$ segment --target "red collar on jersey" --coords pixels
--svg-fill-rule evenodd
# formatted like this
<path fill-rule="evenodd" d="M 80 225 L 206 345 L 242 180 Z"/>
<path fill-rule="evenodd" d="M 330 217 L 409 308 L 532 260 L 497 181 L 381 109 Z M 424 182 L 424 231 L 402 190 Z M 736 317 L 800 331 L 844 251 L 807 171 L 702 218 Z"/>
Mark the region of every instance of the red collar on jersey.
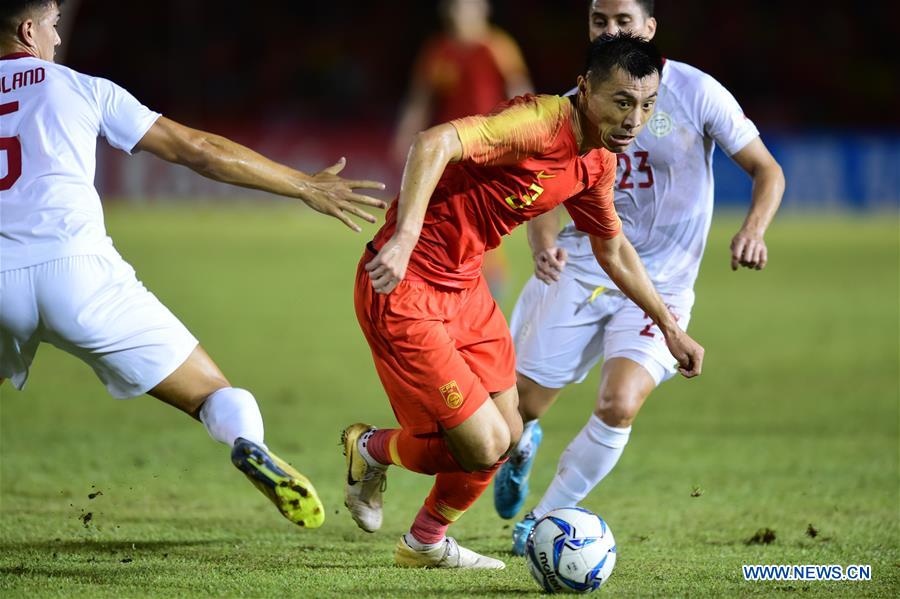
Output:
<path fill-rule="evenodd" d="M 0 60 L 11 60 L 21 58 L 34 58 L 32 55 L 26 52 L 18 52 L 0 56 Z"/>

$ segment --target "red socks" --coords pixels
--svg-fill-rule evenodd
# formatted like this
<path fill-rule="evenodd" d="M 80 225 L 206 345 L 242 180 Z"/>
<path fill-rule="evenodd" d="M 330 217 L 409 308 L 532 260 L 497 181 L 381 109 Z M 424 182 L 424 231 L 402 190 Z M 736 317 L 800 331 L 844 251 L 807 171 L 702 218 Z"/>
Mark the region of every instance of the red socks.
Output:
<path fill-rule="evenodd" d="M 397 465 L 412 471 L 436 476 L 435 483 L 423 506 L 418 513 L 410 530 L 413 537 L 422 544 L 436 544 L 445 537 L 448 526 L 455 521 L 480 497 L 503 462 L 502 460 L 489 469 L 473 472 L 465 472 L 454 458 L 442 435 L 414 436 L 401 429 L 376 429 L 366 441 L 366 449 L 374 460 L 386 465 Z"/>
<path fill-rule="evenodd" d="M 442 436 L 438 434 L 423 436 L 414 436 L 401 429 L 376 429 L 367 441 L 367 449 L 372 458 L 383 464 L 400 466 L 411 471 L 432 475 L 443 472 L 463 472 L 462 468 L 456 461 Z"/>
<path fill-rule="evenodd" d="M 489 469 L 473 472 L 441 473 L 437 475 L 434 485 L 424 504 L 417 515 L 410 532 L 415 539 L 424 544 L 438 543 L 443 539 L 450 524 L 458 519 L 481 495 L 487 488 L 495 473 L 505 459 Z"/>

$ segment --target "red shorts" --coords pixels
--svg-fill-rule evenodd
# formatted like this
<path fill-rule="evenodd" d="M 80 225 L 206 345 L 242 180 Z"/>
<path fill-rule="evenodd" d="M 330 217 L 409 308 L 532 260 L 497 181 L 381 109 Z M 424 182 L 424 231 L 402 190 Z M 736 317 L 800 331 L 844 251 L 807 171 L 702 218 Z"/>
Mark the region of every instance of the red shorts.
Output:
<path fill-rule="evenodd" d="M 494 301 L 483 278 L 473 288 L 460 290 L 442 290 L 424 281 L 404 280 L 388 295 L 376 294 L 363 265 L 374 256 L 367 252 L 359 263 L 355 287 L 355 307 L 358 320 L 371 349 L 376 368 L 398 421 L 403 428 L 415 435 L 434 433 L 455 427 L 470 417 L 492 394 L 515 386 L 515 354 L 507 322 Z"/>

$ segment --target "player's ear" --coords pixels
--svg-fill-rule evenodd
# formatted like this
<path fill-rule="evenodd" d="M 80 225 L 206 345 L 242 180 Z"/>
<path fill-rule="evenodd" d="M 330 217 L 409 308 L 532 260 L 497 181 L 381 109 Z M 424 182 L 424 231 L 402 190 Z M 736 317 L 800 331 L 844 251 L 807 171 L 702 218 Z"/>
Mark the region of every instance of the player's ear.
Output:
<path fill-rule="evenodd" d="M 646 26 L 646 32 L 645 39 L 649 41 L 652 40 L 655 35 L 656 30 L 657 26 L 657 23 L 654 17 L 650 17 L 647 21 Z"/>
<path fill-rule="evenodd" d="M 579 95 L 588 95 L 588 82 L 585 76 L 579 75 L 577 79 L 577 87 Z"/>
<path fill-rule="evenodd" d="M 17 34 L 20 41 L 28 47 L 34 47 L 34 27 L 35 23 L 32 18 L 28 18 L 20 24 L 17 30 Z"/>

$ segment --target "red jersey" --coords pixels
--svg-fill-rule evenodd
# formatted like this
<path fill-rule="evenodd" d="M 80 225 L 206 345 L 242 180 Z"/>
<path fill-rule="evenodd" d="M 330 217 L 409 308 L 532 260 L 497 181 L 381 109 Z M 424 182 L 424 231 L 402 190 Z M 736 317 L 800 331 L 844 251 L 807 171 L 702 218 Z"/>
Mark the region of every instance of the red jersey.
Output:
<path fill-rule="evenodd" d="M 507 34 L 493 27 L 484 41 L 472 43 L 463 43 L 447 35 L 439 35 L 427 43 L 415 67 L 415 78 L 433 93 L 432 124 L 438 124 L 469 115 L 487 113 L 499 103 L 507 98 L 506 81 L 508 77 L 526 73 L 526 67 L 516 44 Z"/>
<path fill-rule="evenodd" d="M 502 104 L 490 115 L 467 117 L 450 122 L 458 132 L 463 151 L 461 161 L 447 166 L 429 202 L 419 240 L 411 256 L 406 277 L 413 280 L 423 280 L 439 287 L 461 289 L 477 285 L 484 253 L 500 244 L 501 238 L 522 223 L 563 204 L 579 230 L 603 238 L 612 238 L 620 232 L 621 225 L 613 204 L 613 186 L 616 170 L 616 155 L 604 149 L 592 150 L 580 156 L 572 125 L 573 103 L 566 97 L 525 95 Z M 395 233 L 397 216 L 396 201 L 388 210 L 385 223 L 371 243 L 378 250 Z"/>

